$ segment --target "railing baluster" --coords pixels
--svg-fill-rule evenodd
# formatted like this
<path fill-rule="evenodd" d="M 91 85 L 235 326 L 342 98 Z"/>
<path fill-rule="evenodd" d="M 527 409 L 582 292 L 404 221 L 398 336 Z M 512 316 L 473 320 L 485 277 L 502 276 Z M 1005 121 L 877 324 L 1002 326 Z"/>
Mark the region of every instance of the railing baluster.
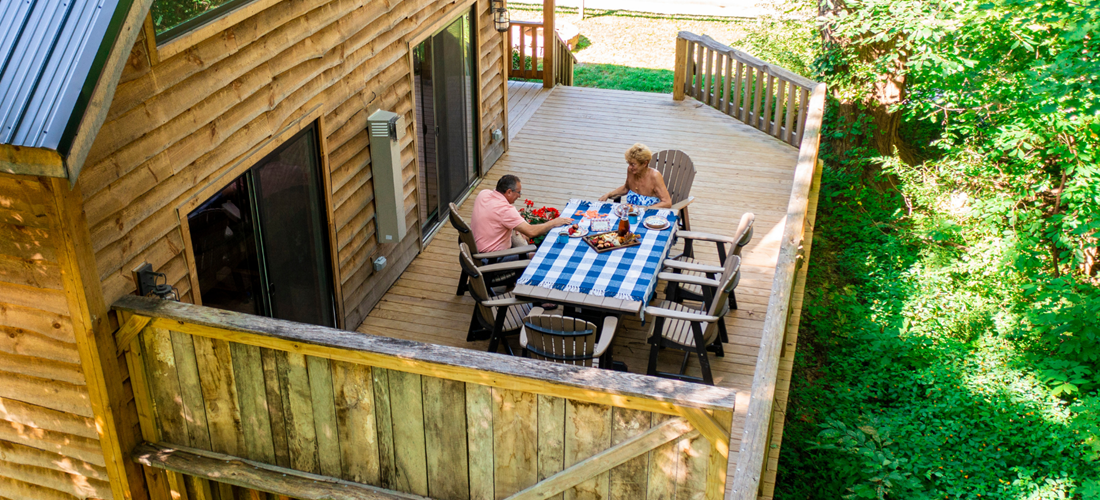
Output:
<path fill-rule="evenodd" d="M 789 83 L 780 78 L 777 83 L 777 96 L 775 102 L 774 114 L 772 122 L 771 133 L 774 137 L 781 138 L 782 125 L 781 120 L 784 104 L 785 90 Z"/>
<path fill-rule="evenodd" d="M 722 106 L 719 110 L 727 114 L 730 114 L 731 104 L 731 78 L 733 62 L 733 58 L 729 55 L 725 55 L 725 64 L 724 89 L 724 99 Z"/>
<path fill-rule="evenodd" d="M 773 97 L 774 93 L 775 79 L 774 75 L 768 74 L 767 79 L 767 84 L 765 96 L 765 101 L 761 112 L 760 121 L 758 128 L 767 133 L 771 128 L 769 121 L 771 107 L 774 101 Z"/>
<path fill-rule="evenodd" d="M 705 47 L 700 46 L 697 54 L 696 73 L 696 77 L 694 91 L 694 97 L 701 101 L 702 91 L 703 75 L 700 73 L 704 70 L 703 61 L 705 53 Z"/>
<path fill-rule="evenodd" d="M 755 128 L 760 128 L 759 120 L 763 95 L 763 88 L 764 72 L 762 68 L 756 68 L 754 80 L 754 88 L 753 107 L 750 124 Z"/>
<path fill-rule="evenodd" d="M 807 114 L 806 112 L 809 93 L 809 89 L 803 88 L 801 91 L 799 111 L 799 120 L 797 140 L 796 144 L 800 144 L 805 131 Z"/>
<path fill-rule="evenodd" d="M 724 54 L 716 52 L 715 55 L 715 66 L 714 75 L 713 94 L 711 102 L 711 106 L 720 109 L 722 98 L 722 74 Z"/>
<path fill-rule="evenodd" d="M 792 139 L 793 135 L 792 128 L 795 125 L 793 121 L 795 116 L 796 110 L 795 100 L 797 88 L 792 84 L 789 93 L 788 91 L 787 101 L 785 123 L 785 130 L 782 139 L 788 143 L 792 143 Z"/>
<path fill-rule="evenodd" d="M 729 114 L 735 117 L 741 117 L 741 110 L 744 101 L 743 96 L 743 82 L 744 64 L 739 61 L 736 64 L 736 73 L 735 82 L 732 105 Z"/>
<path fill-rule="evenodd" d="M 714 80 L 713 67 L 714 51 L 708 47 L 705 52 L 705 72 L 706 76 L 703 84 L 704 92 L 702 101 L 710 105 L 712 101 L 712 97 L 711 95 L 714 88 Z"/>

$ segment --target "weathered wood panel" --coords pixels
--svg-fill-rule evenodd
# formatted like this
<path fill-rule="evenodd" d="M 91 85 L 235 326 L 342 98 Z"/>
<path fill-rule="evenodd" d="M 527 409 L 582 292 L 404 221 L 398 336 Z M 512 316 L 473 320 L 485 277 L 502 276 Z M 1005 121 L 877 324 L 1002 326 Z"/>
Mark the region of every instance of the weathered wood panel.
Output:
<path fill-rule="evenodd" d="M 389 109 L 405 116 L 408 129 L 402 147 L 406 214 L 415 214 L 417 199 L 411 93 L 407 55 L 408 38 L 421 26 L 458 14 L 455 0 L 422 0 L 385 3 L 350 0 L 276 2 L 229 27 L 150 65 L 144 39 L 137 42 L 126 66 L 110 110 L 80 178 L 100 278 L 108 303 L 134 289 L 129 270 L 145 261 L 168 276 L 168 283 L 181 283 L 181 295 L 190 291 L 176 209 L 201 192 L 231 180 L 225 175 L 239 164 L 246 166 L 262 157 L 254 152 L 318 106 L 331 191 L 336 271 L 346 326 L 357 326 L 391 283 L 417 252 L 416 216 L 410 218 L 408 241 L 381 246 L 374 237 L 374 203 L 366 115 L 375 109 Z M 503 152 L 503 141 L 493 142 L 491 130 L 504 127 L 504 85 L 501 35 L 491 28 L 489 0 L 479 0 L 474 6 L 476 34 L 481 116 L 477 135 L 484 170 Z M 370 262 L 382 255 L 392 264 L 384 271 L 376 274 Z M 0 214 L 0 223 L 8 223 L 11 216 Z M 5 266 L 0 265 L 0 282 L 4 282 Z"/>
<path fill-rule="evenodd" d="M 143 329 L 134 345 L 148 346 L 149 355 L 137 357 L 152 376 L 167 379 L 149 383 L 153 401 L 160 401 L 154 420 L 142 425 L 174 431 L 155 434 L 165 446 L 186 446 L 191 433 L 180 419 L 185 411 L 182 394 L 181 373 L 196 373 L 205 401 L 210 448 L 277 467 L 282 460 L 297 471 L 440 499 L 501 499 L 527 489 L 570 468 L 591 460 L 608 465 L 592 474 L 563 482 L 550 498 L 702 498 L 714 467 L 711 442 L 692 431 L 650 452 L 653 445 L 617 459 L 599 457 L 621 444 L 648 432 L 668 419 L 651 412 L 614 406 L 639 406 L 640 393 L 627 397 L 607 392 L 606 404 L 593 403 L 594 392 L 562 390 L 566 397 L 535 393 L 486 370 L 482 382 L 455 379 L 441 364 L 435 370 L 413 365 L 429 346 L 403 345 L 405 354 L 394 359 L 411 371 L 371 366 L 382 358 L 328 358 L 325 351 L 302 349 L 315 342 L 282 342 L 269 336 L 267 341 L 210 325 L 188 324 L 162 316 Z M 478 352 L 469 363 L 477 367 L 479 362 L 526 364 L 530 378 L 549 377 L 556 370 L 590 370 L 584 377 L 635 377 Z M 665 393 L 654 387 L 652 397 L 675 406 L 674 392 L 691 399 L 706 391 L 726 416 L 732 415 L 732 392 L 666 381 L 681 388 Z M 197 356 L 173 348 L 166 324 L 176 333 L 189 332 Z M 213 485 L 220 498 L 256 498 L 254 493 L 238 489 L 229 494 L 227 484 Z M 237 315 L 257 326 L 264 322 L 282 329 L 314 327 Z M 361 337 L 330 331 L 327 338 L 352 344 Z M 160 303 L 157 310 L 203 309 L 183 304 Z M 254 427 L 230 434 L 225 428 L 230 422 Z M 277 433 L 285 433 L 286 458 L 280 457 Z M 211 394 L 220 393 L 219 410 L 211 411 Z M 125 299 L 118 304 L 153 303 L 144 299 Z M 266 404 L 269 426 L 258 414 Z M 684 411 L 657 405 L 669 414 Z M 183 470 L 169 468 L 169 477 Z M 718 426 L 729 429 L 729 418 Z M 659 452 L 666 462 L 651 457 Z M 231 483 L 241 487 L 240 476 Z M 204 477 L 217 480 L 213 471 Z"/>
<path fill-rule="evenodd" d="M 58 498 L 112 498 L 108 474 L 73 325 L 62 269 L 65 265 L 64 237 L 53 184 L 40 179 L 0 173 L 0 497 L 45 499 Z"/>

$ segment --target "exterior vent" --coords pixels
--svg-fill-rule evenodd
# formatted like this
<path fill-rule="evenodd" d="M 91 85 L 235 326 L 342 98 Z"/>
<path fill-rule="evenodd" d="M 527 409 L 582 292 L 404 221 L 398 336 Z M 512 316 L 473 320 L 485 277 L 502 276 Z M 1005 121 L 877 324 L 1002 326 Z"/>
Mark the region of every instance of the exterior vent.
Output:
<path fill-rule="evenodd" d="M 403 178 L 399 143 L 404 134 L 404 121 L 398 114 L 384 110 L 378 110 L 369 116 L 370 146 L 376 225 L 376 238 L 379 243 L 398 243 L 406 236 Z"/>

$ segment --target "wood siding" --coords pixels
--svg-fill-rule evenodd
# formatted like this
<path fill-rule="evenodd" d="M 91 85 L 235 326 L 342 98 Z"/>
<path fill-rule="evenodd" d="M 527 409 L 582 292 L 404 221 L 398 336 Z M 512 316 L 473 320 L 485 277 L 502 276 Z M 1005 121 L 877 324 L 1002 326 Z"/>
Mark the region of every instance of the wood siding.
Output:
<path fill-rule="evenodd" d="M 0 497 L 38 499 L 112 498 L 104 454 L 101 447 L 63 279 L 65 253 L 51 180 L 0 173 Z"/>
<path fill-rule="evenodd" d="M 407 39 L 421 27 L 457 14 L 460 2 L 413 0 L 386 3 L 351 0 L 280 2 L 153 65 L 147 42 L 137 40 L 106 119 L 79 180 L 104 295 L 108 303 L 134 290 L 130 271 L 145 261 L 167 276 L 186 301 L 193 297 L 176 209 L 260 159 L 280 133 L 304 118 L 318 114 L 333 209 L 328 217 L 335 226 L 336 270 L 345 325 L 356 326 L 418 252 L 416 168 Z M 373 190 L 366 116 L 379 107 L 404 115 L 408 129 L 401 145 L 408 235 L 401 243 L 379 245 L 375 239 Z M 481 106 L 481 152 L 491 158 L 500 154 L 501 144 L 489 144 L 492 129 L 503 125 L 504 95 L 499 34 L 490 28 L 487 0 L 475 3 L 478 14 Z M 384 255 L 391 265 L 376 274 L 370 262 Z"/>

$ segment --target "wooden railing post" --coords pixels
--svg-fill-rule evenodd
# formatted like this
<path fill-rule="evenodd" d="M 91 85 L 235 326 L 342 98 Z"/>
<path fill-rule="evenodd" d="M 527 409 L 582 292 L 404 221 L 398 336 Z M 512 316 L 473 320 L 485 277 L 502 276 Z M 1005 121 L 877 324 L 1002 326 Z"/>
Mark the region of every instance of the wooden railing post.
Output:
<path fill-rule="evenodd" d="M 543 45 L 544 49 L 543 78 L 544 88 L 552 88 L 555 83 L 555 67 L 557 43 L 555 43 L 557 35 L 555 28 L 555 0 L 544 0 L 543 19 Z"/>
<path fill-rule="evenodd" d="M 676 102 L 684 100 L 685 94 L 685 85 L 688 68 L 687 55 L 687 40 L 678 36 L 676 41 L 673 92 L 673 98 Z"/>

